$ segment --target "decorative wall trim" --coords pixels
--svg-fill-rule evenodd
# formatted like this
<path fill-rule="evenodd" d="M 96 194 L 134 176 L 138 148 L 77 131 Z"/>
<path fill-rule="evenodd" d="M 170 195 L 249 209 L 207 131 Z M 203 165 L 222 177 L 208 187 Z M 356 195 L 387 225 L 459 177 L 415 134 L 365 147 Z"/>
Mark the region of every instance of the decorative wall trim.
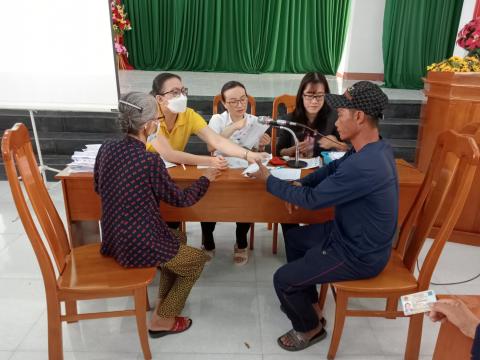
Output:
<path fill-rule="evenodd" d="M 384 74 L 382 73 L 365 73 L 347 72 L 341 73 L 337 72 L 336 76 L 342 78 L 346 80 L 363 80 L 380 81 L 384 81 Z"/>

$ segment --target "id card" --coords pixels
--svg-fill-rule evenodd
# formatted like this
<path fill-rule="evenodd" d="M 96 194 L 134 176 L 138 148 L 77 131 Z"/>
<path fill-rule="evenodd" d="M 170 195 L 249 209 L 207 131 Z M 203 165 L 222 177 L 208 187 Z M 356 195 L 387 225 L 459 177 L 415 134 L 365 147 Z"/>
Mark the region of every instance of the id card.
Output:
<path fill-rule="evenodd" d="M 429 290 L 407 295 L 401 297 L 401 302 L 403 311 L 405 315 L 412 315 L 416 314 L 430 311 L 429 304 L 437 301 L 434 290 Z"/>

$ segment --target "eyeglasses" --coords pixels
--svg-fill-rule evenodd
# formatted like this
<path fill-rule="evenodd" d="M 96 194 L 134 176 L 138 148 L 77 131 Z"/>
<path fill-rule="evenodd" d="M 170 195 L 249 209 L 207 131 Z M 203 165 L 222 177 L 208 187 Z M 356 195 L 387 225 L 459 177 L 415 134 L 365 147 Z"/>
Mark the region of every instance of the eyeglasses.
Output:
<path fill-rule="evenodd" d="M 185 88 L 185 87 L 181 89 L 175 89 L 162 93 L 159 94 L 163 96 L 170 95 L 172 96 L 170 97 L 177 97 L 181 95 L 182 94 L 186 96 L 188 95 L 188 88 Z"/>
<path fill-rule="evenodd" d="M 316 100 L 318 102 L 324 99 L 325 94 L 314 94 L 316 95 L 310 94 L 303 94 L 304 99 L 311 102 L 311 101 Z"/>
<path fill-rule="evenodd" d="M 248 98 L 246 97 L 241 97 L 243 98 L 232 100 L 226 101 L 226 105 L 227 104 L 231 106 L 244 105 L 248 102 Z"/>

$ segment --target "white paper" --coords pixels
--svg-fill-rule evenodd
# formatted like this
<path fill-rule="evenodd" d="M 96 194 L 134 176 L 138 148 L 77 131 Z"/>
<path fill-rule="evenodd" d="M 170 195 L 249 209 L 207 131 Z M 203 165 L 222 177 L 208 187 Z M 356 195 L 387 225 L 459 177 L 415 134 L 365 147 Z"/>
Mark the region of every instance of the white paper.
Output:
<path fill-rule="evenodd" d="M 250 149 L 256 146 L 259 142 L 259 140 L 265 132 L 269 127 L 269 125 L 267 125 L 261 124 L 256 121 L 252 124 L 252 129 L 249 129 L 248 136 L 247 138 L 243 140 L 243 146 Z"/>
<path fill-rule="evenodd" d="M 307 166 L 303 168 L 305 169 L 309 169 L 313 168 L 320 167 L 322 166 L 322 162 L 320 156 L 312 158 L 305 159 L 307 158 L 298 159 L 304 161 L 307 163 Z"/>
<path fill-rule="evenodd" d="M 341 158 L 347 153 L 345 152 L 329 152 L 329 155 L 332 160 L 336 160 Z"/>
<path fill-rule="evenodd" d="M 301 169 L 287 168 L 276 168 L 271 170 L 271 175 L 282 180 L 289 180 L 287 181 L 297 180 L 301 178 Z"/>
<path fill-rule="evenodd" d="M 177 164 L 170 162 L 162 158 L 160 159 L 162 159 L 164 163 L 166 168 L 169 168 L 177 166 Z"/>

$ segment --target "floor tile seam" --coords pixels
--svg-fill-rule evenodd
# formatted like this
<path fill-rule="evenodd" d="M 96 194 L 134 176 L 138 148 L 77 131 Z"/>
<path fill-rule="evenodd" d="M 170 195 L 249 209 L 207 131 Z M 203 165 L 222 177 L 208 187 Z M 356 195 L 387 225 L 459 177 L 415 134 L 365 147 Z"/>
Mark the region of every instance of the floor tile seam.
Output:
<path fill-rule="evenodd" d="M 0 249 L 0 255 L 6 250 L 13 244 L 19 240 L 23 235 L 22 233 L 16 233 L 17 236 L 15 237 L 11 240 L 9 242 L 5 247 L 1 248 Z M 14 233 L 10 235 L 15 235 L 15 233 Z"/>
<path fill-rule="evenodd" d="M 16 347 L 15 348 L 14 352 L 21 351 L 19 348 L 25 341 L 31 333 L 37 324 L 39 323 L 46 312 L 47 311 L 46 306 L 41 312 L 38 317 L 23 337 L 18 343 Z M 48 323 L 47 326 L 48 328 Z M 47 340 L 48 342 L 48 337 Z M 43 350 L 38 350 L 41 351 Z"/>

